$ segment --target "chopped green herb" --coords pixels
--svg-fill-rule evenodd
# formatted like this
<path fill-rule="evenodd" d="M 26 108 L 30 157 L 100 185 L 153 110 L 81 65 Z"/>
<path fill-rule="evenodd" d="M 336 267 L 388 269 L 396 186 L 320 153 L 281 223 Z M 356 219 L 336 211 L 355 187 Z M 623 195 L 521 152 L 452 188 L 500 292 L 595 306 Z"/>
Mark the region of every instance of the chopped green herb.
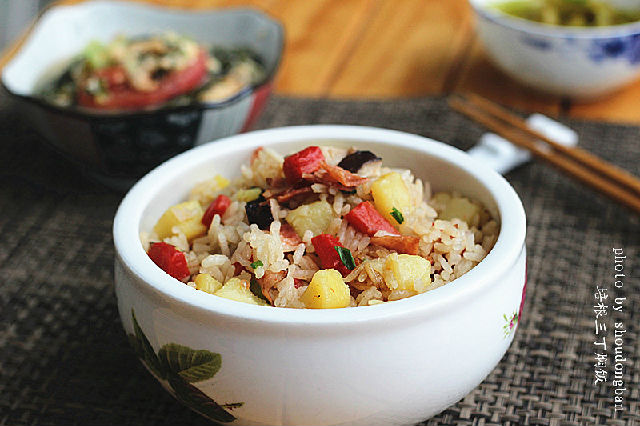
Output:
<path fill-rule="evenodd" d="M 392 211 L 390 213 L 393 218 L 399 223 L 397 224 L 401 224 L 404 222 L 404 218 L 402 214 L 397 208 L 393 207 Z"/>
<path fill-rule="evenodd" d="M 260 285 L 256 279 L 253 277 L 250 281 L 250 291 L 256 296 L 268 302 L 262 291 L 262 289 Z"/>
<path fill-rule="evenodd" d="M 338 253 L 341 261 L 347 269 L 352 270 L 355 268 L 355 261 L 349 249 L 339 246 L 334 246 L 335 249 Z"/>
<path fill-rule="evenodd" d="M 263 262 L 259 260 L 256 261 L 251 263 L 250 266 L 253 268 L 251 269 L 255 269 L 259 267 L 263 266 Z"/>

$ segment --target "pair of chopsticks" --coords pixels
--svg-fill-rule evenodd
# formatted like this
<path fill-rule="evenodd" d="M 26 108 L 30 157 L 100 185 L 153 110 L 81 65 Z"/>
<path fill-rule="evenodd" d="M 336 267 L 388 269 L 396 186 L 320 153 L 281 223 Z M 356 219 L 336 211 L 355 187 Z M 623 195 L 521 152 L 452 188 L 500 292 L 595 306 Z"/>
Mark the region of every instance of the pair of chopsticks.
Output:
<path fill-rule="evenodd" d="M 449 98 L 449 103 L 452 108 L 462 113 L 518 146 L 528 150 L 537 157 L 547 162 L 561 171 L 640 214 L 640 179 L 620 168 L 578 147 L 568 147 L 554 141 L 537 131 L 530 129 L 524 120 L 501 106 L 478 95 L 470 94 L 465 96 L 455 95 Z"/>

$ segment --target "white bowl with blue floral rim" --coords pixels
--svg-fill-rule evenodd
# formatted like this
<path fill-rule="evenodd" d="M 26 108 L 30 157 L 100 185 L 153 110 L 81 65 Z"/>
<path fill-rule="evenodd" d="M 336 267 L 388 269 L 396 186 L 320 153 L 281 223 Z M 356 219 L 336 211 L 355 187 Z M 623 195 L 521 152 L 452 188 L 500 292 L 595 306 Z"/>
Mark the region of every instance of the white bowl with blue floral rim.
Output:
<path fill-rule="evenodd" d="M 640 76 L 640 22 L 604 27 L 572 27 L 547 25 L 511 16 L 497 10 L 494 5 L 503 0 L 469 0 L 476 16 L 477 32 L 489 56 L 498 67 L 515 79 L 529 86 L 548 93 L 580 99 L 592 99 L 608 94 L 630 83 Z M 617 0 L 613 6 L 640 9 L 640 1 Z"/>

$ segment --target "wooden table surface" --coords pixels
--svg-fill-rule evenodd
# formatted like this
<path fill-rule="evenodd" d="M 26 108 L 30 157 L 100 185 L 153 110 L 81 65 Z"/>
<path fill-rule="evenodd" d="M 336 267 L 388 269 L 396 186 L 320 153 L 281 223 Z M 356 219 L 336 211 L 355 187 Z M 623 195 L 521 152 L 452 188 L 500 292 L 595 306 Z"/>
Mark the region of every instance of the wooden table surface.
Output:
<path fill-rule="evenodd" d="M 474 92 L 525 111 L 539 111 L 547 114 L 640 124 L 640 81 L 602 100 L 580 104 L 570 100 L 537 93 L 510 79 L 489 63 L 475 34 L 473 15 L 466 0 L 169 0 L 137 0 L 171 7 L 190 8 L 210 8 L 248 5 L 262 10 L 281 21 L 286 30 L 286 42 L 283 60 L 276 81 L 276 92 L 280 94 L 313 97 L 352 98 L 390 98 L 441 95 L 456 92 Z M 0 67 L 12 53 L 9 48 L 0 60 Z M 74 3 L 82 0 L 62 0 L 61 3 Z"/>

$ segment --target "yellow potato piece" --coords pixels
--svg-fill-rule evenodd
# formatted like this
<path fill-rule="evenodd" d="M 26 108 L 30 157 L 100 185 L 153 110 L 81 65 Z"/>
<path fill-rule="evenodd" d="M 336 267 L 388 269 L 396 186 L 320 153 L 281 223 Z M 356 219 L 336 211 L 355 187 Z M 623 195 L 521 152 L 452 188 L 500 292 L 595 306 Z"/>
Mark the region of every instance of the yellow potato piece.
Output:
<path fill-rule="evenodd" d="M 230 181 L 226 178 L 220 175 L 216 175 L 213 179 L 216 185 L 217 185 L 217 189 L 219 190 L 223 189 L 229 185 Z"/>
<path fill-rule="evenodd" d="M 447 199 L 443 197 L 441 198 L 444 202 L 444 207 L 438 217 L 439 219 L 446 220 L 450 220 L 457 218 L 467 223 L 468 226 L 478 226 L 480 219 L 481 209 L 479 205 L 472 202 L 468 199 L 464 197 L 451 197 Z"/>
<path fill-rule="evenodd" d="M 430 276 L 431 268 L 430 262 L 421 256 L 404 254 L 390 254 L 385 261 L 383 276 L 388 287 L 393 290 L 404 290 L 415 291 L 420 294 L 425 291 L 431 280 Z"/>
<path fill-rule="evenodd" d="M 205 273 L 201 273 L 196 276 L 194 281 L 197 289 L 208 293 L 213 294 L 224 285 L 214 278 L 209 274 Z"/>
<path fill-rule="evenodd" d="M 170 207 L 160 218 L 153 229 L 161 240 L 175 234 L 173 228 L 175 227 L 186 236 L 189 241 L 206 233 L 206 227 L 201 222 L 204 211 L 198 201 L 187 201 Z"/>
<path fill-rule="evenodd" d="M 379 213 L 389 221 L 393 225 L 397 227 L 399 223 L 391 214 L 394 208 L 398 210 L 404 217 L 411 212 L 413 206 L 408 189 L 400 174 L 396 172 L 391 172 L 380 177 L 371 185 L 371 191 L 374 201 L 375 206 Z"/>
<path fill-rule="evenodd" d="M 237 192 L 234 197 L 237 201 L 244 202 L 249 202 L 254 200 L 258 198 L 262 193 L 262 189 L 258 187 L 254 188 L 242 189 Z"/>
<path fill-rule="evenodd" d="M 236 301 L 250 304 L 267 306 L 268 305 L 265 301 L 254 295 L 250 290 L 244 281 L 238 278 L 232 278 L 224 284 L 219 290 L 215 291 L 214 295 Z"/>
<path fill-rule="evenodd" d="M 220 175 L 215 175 L 215 176 L 207 180 L 197 183 L 190 192 L 189 200 L 196 200 L 205 208 L 219 195 L 220 191 L 229 185 L 230 181 L 226 178 Z"/>
<path fill-rule="evenodd" d="M 328 202 L 320 200 L 312 203 L 300 206 L 288 213 L 286 219 L 288 223 L 292 225 L 298 235 L 302 238 L 306 230 L 311 230 L 314 236 L 324 233 L 327 228 L 334 217 L 333 213 L 333 209 Z"/>
<path fill-rule="evenodd" d="M 349 288 L 344 282 L 341 274 L 336 270 L 330 269 L 316 271 L 309 285 L 303 294 L 300 299 L 307 308 L 318 309 L 343 308 L 350 305 L 350 292 Z"/>

